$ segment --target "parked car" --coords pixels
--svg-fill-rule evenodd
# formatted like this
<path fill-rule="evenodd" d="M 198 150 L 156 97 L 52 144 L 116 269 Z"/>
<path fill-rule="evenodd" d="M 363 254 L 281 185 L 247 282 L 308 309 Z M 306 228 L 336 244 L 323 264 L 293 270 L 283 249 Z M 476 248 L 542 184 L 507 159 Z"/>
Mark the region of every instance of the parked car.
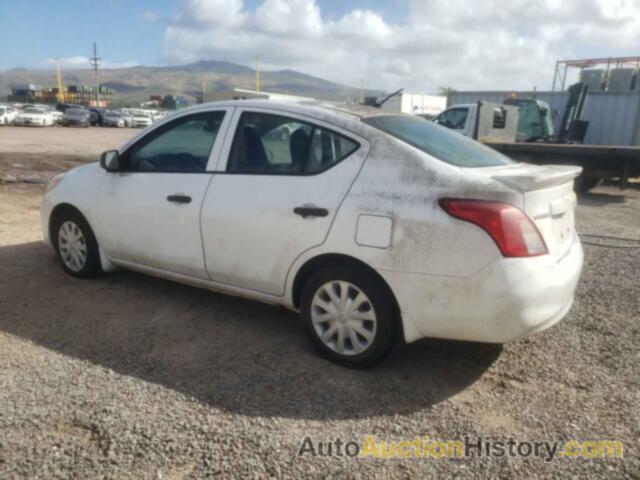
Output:
<path fill-rule="evenodd" d="M 103 115 L 104 111 L 100 109 L 95 108 L 92 108 L 88 109 L 90 116 L 90 122 L 91 126 L 102 125 L 103 119 Z"/>
<path fill-rule="evenodd" d="M 0 125 L 10 125 L 14 124 L 16 118 L 18 113 L 16 108 L 6 105 L 0 105 Z"/>
<path fill-rule="evenodd" d="M 145 112 L 134 112 L 131 121 L 131 126 L 138 128 L 144 128 L 150 126 L 153 122 L 152 118 Z"/>
<path fill-rule="evenodd" d="M 367 367 L 382 359 L 399 339 L 410 343 L 424 336 L 501 343 L 532 335 L 559 322 L 571 308 L 584 256 L 574 225 L 575 195 L 571 187 L 580 168 L 563 166 L 538 166 L 516 163 L 470 139 L 413 115 L 383 114 L 377 109 L 349 113 L 329 107 L 251 100 L 207 104 L 180 111 L 127 142 L 122 148 L 103 153 L 99 164 L 83 165 L 51 180 L 41 208 L 44 240 L 56 251 L 63 269 L 74 277 L 90 277 L 122 267 L 299 310 L 313 344 L 329 359 L 353 367 Z M 284 125 L 292 132 L 286 141 L 278 134 Z"/>
<path fill-rule="evenodd" d="M 107 110 L 104 115 L 102 121 L 102 126 L 117 127 L 124 127 L 128 126 L 126 120 L 124 116 L 120 111 L 114 110 Z"/>
<path fill-rule="evenodd" d="M 57 103 L 55 107 L 56 110 L 62 113 L 66 112 L 67 109 L 81 109 L 85 108 L 81 105 L 77 104 Z"/>
<path fill-rule="evenodd" d="M 161 112 L 157 112 L 151 116 L 154 123 L 162 120 L 169 116 L 173 112 L 163 111 L 159 111 Z"/>
<path fill-rule="evenodd" d="M 64 114 L 62 121 L 62 125 L 67 127 L 71 126 L 88 127 L 90 126 L 90 111 L 83 109 L 74 108 L 72 109 L 67 109 Z"/>
<path fill-rule="evenodd" d="M 54 124 L 54 120 L 51 112 L 44 108 L 36 107 L 26 107 L 18 113 L 15 121 L 16 125 L 25 126 L 50 126 Z"/>
<path fill-rule="evenodd" d="M 64 116 L 64 114 L 58 110 L 52 109 L 50 112 L 52 116 L 55 125 L 56 124 L 61 124 Z"/>

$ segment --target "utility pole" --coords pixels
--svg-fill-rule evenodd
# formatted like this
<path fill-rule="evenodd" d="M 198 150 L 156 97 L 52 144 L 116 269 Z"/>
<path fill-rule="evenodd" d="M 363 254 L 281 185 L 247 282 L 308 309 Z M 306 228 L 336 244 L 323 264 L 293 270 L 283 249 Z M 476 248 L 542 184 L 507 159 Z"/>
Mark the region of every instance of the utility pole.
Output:
<path fill-rule="evenodd" d="M 63 103 L 65 102 L 64 87 L 63 88 L 61 73 L 60 68 L 60 64 L 58 61 L 56 68 L 56 72 L 58 88 L 58 101 Z"/>
<path fill-rule="evenodd" d="M 97 55 L 97 49 L 95 41 L 93 44 L 93 57 L 90 58 L 91 65 L 95 71 L 96 95 L 96 108 L 100 108 L 100 95 L 99 90 L 100 92 L 99 81 L 99 67 L 101 59 Z"/>
<path fill-rule="evenodd" d="M 260 60 L 259 56 L 257 57 L 256 58 L 256 93 L 259 93 L 260 91 L 260 75 L 259 71 L 260 67 Z"/>

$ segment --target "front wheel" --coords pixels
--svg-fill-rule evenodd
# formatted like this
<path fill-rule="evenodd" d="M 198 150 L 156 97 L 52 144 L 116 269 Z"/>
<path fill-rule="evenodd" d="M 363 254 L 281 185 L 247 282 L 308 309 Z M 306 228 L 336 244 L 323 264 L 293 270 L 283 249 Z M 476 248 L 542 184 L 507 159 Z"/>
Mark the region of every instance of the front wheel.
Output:
<path fill-rule="evenodd" d="M 80 213 L 75 211 L 69 211 L 57 216 L 52 227 L 52 239 L 60 261 L 65 272 L 72 276 L 82 278 L 89 278 L 97 276 L 101 271 L 98 245 L 94 235 L 88 223 Z"/>
<path fill-rule="evenodd" d="M 301 304 L 301 312 L 310 339 L 319 352 L 336 363 L 353 368 L 367 368 L 379 362 L 388 354 L 395 343 L 398 323 L 394 301 L 382 282 L 364 269 L 343 267 L 331 267 L 319 271 L 311 277 L 304 289 Z"/>

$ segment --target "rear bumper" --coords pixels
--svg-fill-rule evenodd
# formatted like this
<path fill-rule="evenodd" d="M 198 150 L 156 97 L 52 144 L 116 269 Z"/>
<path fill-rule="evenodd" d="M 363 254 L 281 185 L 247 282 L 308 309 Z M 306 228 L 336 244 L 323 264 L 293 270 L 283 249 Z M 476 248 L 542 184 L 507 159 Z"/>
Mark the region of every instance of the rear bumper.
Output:
<path fill-rule="evenodd" d="M 562 258 L 556 259 L 548 255 L 530 258 L 498 258 L 475 274 L 466 278 L 434 276 L 400 272 L 380 271 L 395 293 L 402 312 L 406 341 L 410 342 L 422 337 L 432 337 L 496 343 L 503 343 L 523 338 L 551 327 L 562 319 L 571 308 L 583 261 L 583 251 L 578 238 Z"/>

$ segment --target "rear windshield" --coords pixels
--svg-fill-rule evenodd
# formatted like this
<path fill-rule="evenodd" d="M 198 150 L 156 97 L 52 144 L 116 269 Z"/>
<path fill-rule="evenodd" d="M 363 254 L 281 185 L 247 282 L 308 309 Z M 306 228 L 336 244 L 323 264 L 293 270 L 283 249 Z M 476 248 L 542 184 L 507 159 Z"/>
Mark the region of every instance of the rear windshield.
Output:
<path fill-rule="evenodd" d="M 494 150 L 466 137 L 459 133 L 451 131 L 422 118 L 405 115 L 379 115 L 363 119 L 364 123 L 383 131 L 408 144 L 444 162 L 461 167 L 483 167 L 498 166 L 513 163 L 510 159 Z"/>

